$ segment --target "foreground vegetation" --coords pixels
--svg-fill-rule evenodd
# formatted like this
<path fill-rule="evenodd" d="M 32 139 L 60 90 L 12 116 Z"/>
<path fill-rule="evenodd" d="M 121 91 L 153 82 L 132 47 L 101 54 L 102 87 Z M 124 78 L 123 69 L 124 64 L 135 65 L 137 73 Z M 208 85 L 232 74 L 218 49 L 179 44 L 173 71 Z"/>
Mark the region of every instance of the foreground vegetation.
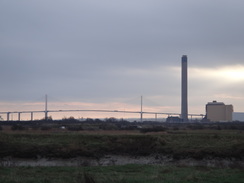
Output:
<path fill-rule="evenodd" d="M 230 130 L 189 130 L 181 131 L 171 131 L 148 134 L 137 133 L 129 134 L 122 134 L 117 131 L 105 131 L 107 132 L 102 134 L 79 132 L 51 132 L 44 133 L 40 132 L 32 132 L 26 131 L 10 133 L 0 132 L 0 158 L 7 157 L 7 156 L 21 158 L 35 158 L 39 157 L 54 158 L 71 158 L 80 156 L 87 157 L 94 157 L 98 158 L 108 154 L 121 155 L 144 156 L 152 154 L 163 154 L 172 156 L 174 159 L 187 158 L 202 159 L 207 157 L 234 158 L 243 160 L 244 148 L 244 134 L 242 131 Z"/>
<path fill-rule="evenodd" d="M 196 183 L 194 182 L 203 183 L 240 183 L 244 182 L 244 175 L 242 170 L 238 169 L 222 169 L 198 167 L 167 167 L 151 165 L 126 165 L 122 166 L 93 167 L 22 167 L 0 168 L 0 183 L 30 183 L 34 182 L 43 183 L 93 183 L 141 183 L 162 183 L 160 182 L 169 183 Z"/>
<path fill-rule="evenodd" d="M 155 155 L 159 154 L 169 156 L 175 161 L 189 158 L 198 160 L 211 158 L 234 160 L 241 163 L 234 164 L 230 168 L 191 167 L 181 166 L 138 165 L 108 166 L 86 167 L 85 163 L 82 167 L 19 167 L 12 165 L 9 167 L 0 166 L 0 183 L 30 183 L 35 182 L 44 183 L 103 183 L 107 182 L 114 183 L 157 183 L 162 182 L 169 183 L 173 182 L 188 183 L 194 182 L 205 183 L 229 183 L 244 182 L 243 166 L 238 166 L 243 162 L 244 146 L 244 126 L 241 124 L 234 125 L 234 124 L 171 124 L 163 125 L 147 123 L 140 124 L 111 122 L 107 123 L 98 122 L 80 123 L 37 123 L 23 123 L 19 124 L 14 122 L 11 124 L 3 124 L 0 130 L 0 164 L 6 157 L 27 159 L 50 158 L 54 158 L 66 159 L 80 157 L 86 157 L 98 159 L 106 155 L 145 156 Z"/>

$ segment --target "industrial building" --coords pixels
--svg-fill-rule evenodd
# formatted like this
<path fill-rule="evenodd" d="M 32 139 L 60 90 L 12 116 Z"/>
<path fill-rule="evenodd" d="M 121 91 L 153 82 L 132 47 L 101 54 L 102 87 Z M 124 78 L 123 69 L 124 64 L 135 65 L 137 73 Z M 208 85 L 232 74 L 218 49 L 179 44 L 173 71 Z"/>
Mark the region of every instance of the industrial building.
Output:
<path fill-rule="evenodd" d="M 209 102 L 206 106 L 206 120 L 212 122 L 230 122 L 232 121 L 233 107 L 232 105 L 226 105 L 222 102 L 212 101 L 214 102 Z"/>

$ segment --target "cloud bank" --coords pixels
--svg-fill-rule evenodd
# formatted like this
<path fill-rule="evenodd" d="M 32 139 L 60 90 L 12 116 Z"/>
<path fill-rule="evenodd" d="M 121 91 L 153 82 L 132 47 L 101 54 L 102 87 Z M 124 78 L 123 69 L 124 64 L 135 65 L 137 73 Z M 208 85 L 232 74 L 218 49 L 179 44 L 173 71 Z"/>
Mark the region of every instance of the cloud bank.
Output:
<path fill-rule="evenodd" d="M 214 100 L 220 100 L 227 103 L 232 103 L 237 111 L 244 111 L 244 107 L 241 101 L 244 89 L 242 85 L 243 80 L 244 54 L 244 26 L 242 18 L 244 14 L 243 10 L 244 2 L 240 0 L 195 1 L 191 0 L 182 1 L 178 0 L 165 1 L 155 0 L 150 1 L 144 0 L 117 1 L 99 0 L 70 1 L 58 0 L 49 1 L 45 0 L 39 1 L 18 0 L 8 1 L 0 1 L 0 20 L 1 24 L 0 35 L 1 85 L 0 100 L 4 109 L 3 102 L 19 103 L 23 102 L 39 102 L 35 99 L 47 94 L 65 102 L 105 103 L 110 102 L 124 102 L 129 98 L 138 97 L 142 95 L 158 102 L 163 106 L 174 106 L 175 111 L 179 111 L 180 99 L 180 59 L 183 54 L 188 55 L 189 64 L 189 111 L 200 113 L 204 113 L 204 105 L 208 102 Z"/>

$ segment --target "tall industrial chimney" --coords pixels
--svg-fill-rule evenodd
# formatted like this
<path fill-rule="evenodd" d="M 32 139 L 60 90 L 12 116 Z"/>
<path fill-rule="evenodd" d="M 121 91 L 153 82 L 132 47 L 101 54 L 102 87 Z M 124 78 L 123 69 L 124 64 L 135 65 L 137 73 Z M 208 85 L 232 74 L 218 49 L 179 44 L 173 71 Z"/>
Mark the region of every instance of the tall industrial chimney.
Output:
<path fill-rule="evenodd" d="M 187 82 L 187 55 L 183 55 L 181 59 L 182 63 L 182 71 L 181 75 L 182 73 L 181 93 L 181 117 L 183 121 L 184 122 L 188 122 L 188 99 Z"/>

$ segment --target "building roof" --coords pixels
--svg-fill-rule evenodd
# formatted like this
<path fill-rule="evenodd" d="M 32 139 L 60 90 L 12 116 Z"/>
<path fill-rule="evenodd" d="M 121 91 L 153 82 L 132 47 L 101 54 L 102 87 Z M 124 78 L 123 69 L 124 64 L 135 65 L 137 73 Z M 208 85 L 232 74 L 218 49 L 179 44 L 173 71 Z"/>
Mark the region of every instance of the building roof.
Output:
<path fill-rule="evenodd" d="M 214 102 L 208 102 L 207 106 L 208 105 L 226 105 L 222 102 L 212 101 Z"/>

